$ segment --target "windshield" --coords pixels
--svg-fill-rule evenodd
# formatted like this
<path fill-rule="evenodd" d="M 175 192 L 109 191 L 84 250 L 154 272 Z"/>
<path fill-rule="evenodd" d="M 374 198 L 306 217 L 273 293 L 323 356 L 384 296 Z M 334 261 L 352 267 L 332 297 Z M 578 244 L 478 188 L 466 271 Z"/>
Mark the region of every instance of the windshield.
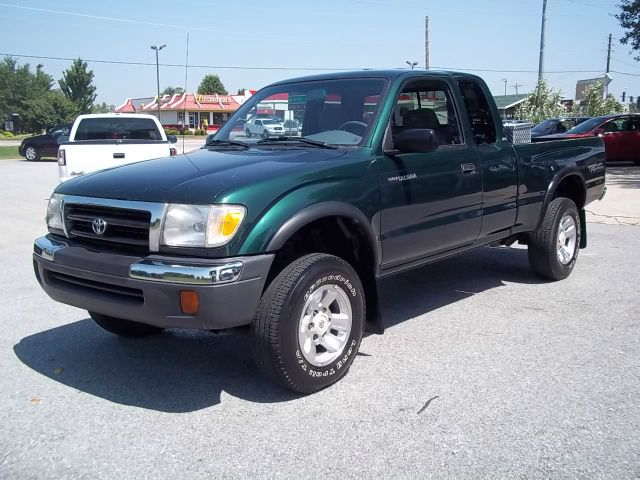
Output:
<path fill-rule="evenodd" d="M 579 134 L 586 133 L 596 128 L 602 124 L 606 119 L 606 117 L 594 117 L 596 118 L 589 119 L 570 129 L 565 133 L 570 134 Z"/>
<path fill-rule="evenodd" d="M 381 96 L 388 82 L 381 78 L 358 78 L 356 79 L 335 79 L 289 83 L 265 88 L 248 99 L 215 136 L 215 140 L 230 140 L 251 143 L 270 138 L 269 144 L 281 136 L 303 138 L 330 145 L 341 146 L 358 146 L 363 144 L 369 135 L 378 112 Z M 298 130 L 288 129 L 289 125 L 298 125 Z M 276 125 L 272 129 L 266 130 L 265 125 Z M 262 120 L 266 116 L 270 120 Z"/>
<path fill-rule="evenodd" d="M 533 127 L 532 131 L 537 132 L 545 132 L 551 129 L 558 121 L 557 119 L 549 119 L 540 123 Z"/>

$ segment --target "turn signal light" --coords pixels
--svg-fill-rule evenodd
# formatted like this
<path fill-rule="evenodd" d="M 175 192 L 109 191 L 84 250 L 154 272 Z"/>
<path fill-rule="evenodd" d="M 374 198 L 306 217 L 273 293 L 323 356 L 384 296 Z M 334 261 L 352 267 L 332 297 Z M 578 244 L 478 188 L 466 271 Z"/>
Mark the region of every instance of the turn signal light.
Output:
<path fill-rule="evenodd" d="M 58 151 L 57 159 L 58 161 L 58 165 L 61 166 L 65 166 L 66 164 L 66 158 L 65 149 L 61 148 Z"/>
<path fill-rule="evenodd" d="M 177 149 L 175 148 L 170 148 L 170 156 L 176 156 L 177 154 Z"/>
<path fill-rule="evenodd" d="M 222 224 L 222 234 L 226 237 L 232 235 L 235 231 L 244 216 L 242 212 L 229 212 L 224 216 Z"/>
<path fill-rule="evenodd" d="M 191 315 L 196 315 L 199 310 L 199 300 L 198 293 L 194 291 L 184 290 L 179 292 L 180 294 L 180 303 L 181 309 L 184 314 Z"/>

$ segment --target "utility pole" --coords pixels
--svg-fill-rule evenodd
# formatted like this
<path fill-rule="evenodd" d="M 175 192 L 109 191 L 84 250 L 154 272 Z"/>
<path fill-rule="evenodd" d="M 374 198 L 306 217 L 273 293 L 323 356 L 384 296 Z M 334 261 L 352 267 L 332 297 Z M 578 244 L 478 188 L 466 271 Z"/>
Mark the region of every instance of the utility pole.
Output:
<path fill-rule="evenodd" d="M 544 60 L 544 49 L 545 45 L 544 40 L 545 35 L 546 13 L 547 0 L 543 0 L 542 18 L 541 25 L 540 48 L 539 60 L 538 79 L 538 84 L 543 80 Z"/>
<path fill-rule="evenodd" d="M 607 75 L 610 71 L 610 64 L 612 45 L 612 34 L 610 33 L 608 37 L 608 47 L 607 54 L 606 71 Z M 606 99 L 608 96 L 608 83 L 609 82 L 605 81 L 604 92 L 604 98 Z"/>
<path fill-rule="evenodd" d="M 429 71 L 430 65 L 430 58 L 429 31 L 429 17 L 425 15 L 425 69 Z"/>
<path fill-rule="evenodd" d="M 160 101 L 160 93 L 159 70 L 159 59 L 158 52 L 167 46 L 164 44 L 158 47 L 154 45 L 150 48 L 155 51 L 156 59 L 157 86 L 157 103 L 158 117 L 158 121 L 160 121 L 160 114 L 161 110 Z"/>
<path fill-rule="evenodd" d="M 412 70 L 417 66 L 418 62 L 414 62 L 406 61 L 405 63 L 409 65 L 410 66 Z"/>
<path fill-rule="evenodd" d="M 508 80 L 505 78 L 503 78 L 502 81 L 504 84 L 504 94 L 506 97 L 507 93 L 507 84 Z"/>
<path fill-rule="evenodd" d="M 519 87 L 522 87 L 523 85 L 516 82 L 514 85 L 511 85 L 511 88 L 514 88 L 517 96 L 518 93 L 519 95 Z"/>

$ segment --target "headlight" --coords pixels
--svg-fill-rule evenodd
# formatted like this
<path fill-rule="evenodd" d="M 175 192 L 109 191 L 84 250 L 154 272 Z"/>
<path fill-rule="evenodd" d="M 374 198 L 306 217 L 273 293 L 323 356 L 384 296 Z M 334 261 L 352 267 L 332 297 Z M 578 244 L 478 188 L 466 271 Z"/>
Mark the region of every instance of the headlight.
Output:
<path fill-rule="evenodd" d="M 50 198 L 47 209 L 46 217 L 46 221 L 48 228 L 53 230 L 64 231 L 62 210 L 63 204 L 62 199 L 63 199 L 62 195 L 53 193 Z"/>
<path fill-rule="evenodd" d="M 223 245 L 230 241 L 236 233 L 246 213 L 245 207 L 238 205 L 217 205 L 209 206 L 174 204 L 169 204 L 165 216 L 162 233 L 162 244 L 168 246 L 191 247 L 214 247 Z"/>

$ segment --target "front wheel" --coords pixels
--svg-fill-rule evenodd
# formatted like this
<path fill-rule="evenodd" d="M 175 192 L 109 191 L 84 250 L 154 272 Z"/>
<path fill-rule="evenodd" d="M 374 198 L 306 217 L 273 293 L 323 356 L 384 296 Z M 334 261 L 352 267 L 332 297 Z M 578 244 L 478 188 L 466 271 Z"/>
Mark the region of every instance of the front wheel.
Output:
<path fill-rule="evenodd" d="M 529 243 L 528 252 L 529 262 L 532 269 L 538 276 L 550 280 L 559 280 L 569 277 L 575 265 L 580 247 L 581 235 L 581 226 L 578 210 L 574 202 L 568 198 L 558 197 L 549 204 L 541 224 L 537 231 L 532 234 Z"/>
<path fill-rule="evenodd" d="M 269 132 L 265 129 L 262 134 L 262 136 L 264 139 L 268 139 L 269 137 Z"/>
<path fill-rule="evenodd" d="M 162 332 L 162 328 L 109 316 L 104 315 L 93 312 L 89 312 L 89 314 L 97 324 L 105 330 L 115 335 L 127 337 L 142 337 L 151 335 Z"/>
<path fill-rule="evenodd" d="M 247 138 L 251 138 L 252 135 L 250 130 L 247 128 L 245 132 Z"/>
<path fill-rule="evenodd" d="M 263 295 L 252 328 L 254 352 L 258 366 L 272 380 L 296 392 L 307 394 L 318 391 L 340 380 L 347 372 L 356 355 L 361 341 L 365 316 L 365 304 L 363 288 L 357 274 L 349 264 L 340 258 L 324 254 L 311 254 L 302 257 L 288 265 L 271 283 Z"/>

